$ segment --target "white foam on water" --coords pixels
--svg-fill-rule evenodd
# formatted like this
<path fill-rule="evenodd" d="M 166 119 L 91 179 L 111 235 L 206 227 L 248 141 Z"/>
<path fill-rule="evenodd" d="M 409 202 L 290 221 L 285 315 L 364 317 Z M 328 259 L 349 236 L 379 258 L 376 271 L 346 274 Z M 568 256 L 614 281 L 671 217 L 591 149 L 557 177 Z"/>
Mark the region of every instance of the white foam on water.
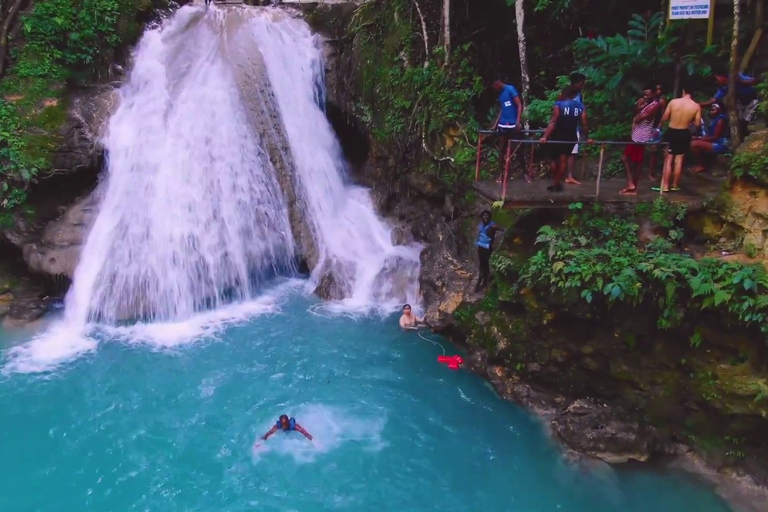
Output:
<path fill-rule="evenodd" d="M 276 145 L 295 181 L 296 206 L 310 227 L 320 259 L 307 286 L 313 287 L 331 269 L 346 298 L 326 306 L 332 315 L 390 314 L 407 301 L 418 307 L 419 245 L 393 245 L 392 227 L 377 216 L 368 190 L 347 183 L 342 149 L 324 113 L 323 57 L 320 39 L 312 34 L 307 23 L 275 8 L 183 6 L 159 27 L 147 31 L 136 48 L 132 70 L 119 92 L 119 106 L 109 122 L 104 144 L 108 154 L 106 177 L 98 189 L 99 211 L 89 233 L 65 303 L 63 319 L 32 341 L 7 351 L 4 371 L 44 371 L 98 348 L 98 340 L 107 337 L 159 347 L 171 347 L 215 335 L 222 326 L 258 314 L 275 311 L 274 298 L 255 299 L 272 276 L 292 274 L 297 249 L 289 222 L 288 192 L 282 189 L 273 157 Z M 243 48 L 262 57 L 244 64 Z"/>
<path fill-rule="evenodd" d="M 350 286 L 351 292 L 346 298 L 335 304 L 336 310 L 363 313 L 371 311 L 389 312 L 406 302 L 419 303 L 420 245 L 393 245 L 392 227 L 378 217 L 368 190 L 347 183 L 345 179 L 345 163 L 340 145 L 323 109 L 324 87 L 324 65 L 321 41 L 303 20 L 273 14 L 269 16 L 254 16 L 250 27 L 264 57 L 296 165 L 309 218 L 321 251 L 321 260 L 313 273 L 314 281 L 318 280 L 327 268 L 337 268 L 336 276 Z"/>
<path fill-rule="evenodd" d="M 307 463 L 315 461 L 319 456 L 337 449 L 343 444 L 352 443 L 358 444 L 363 451 L 380 451 L 387 446 L 381 435 L 386 424 L 386 416 L 383 412 L 372 416 L 361 416 L 359 412 L 318 404 L 309 404 L 300 406 L 284 413 L 293 418 L 313 436 L 313 440 L 309 441 L 302 434 L 295 432 L 286 433 L 278 431 L 266 441 L 257 438 L 252 448 L 252 452 L 255 462 L 276 457 L 290 457 L 297 463 Z M 274 421 L 260 425 L 260 436 L 271 428 L 281 413 L 277 412 Z"/>

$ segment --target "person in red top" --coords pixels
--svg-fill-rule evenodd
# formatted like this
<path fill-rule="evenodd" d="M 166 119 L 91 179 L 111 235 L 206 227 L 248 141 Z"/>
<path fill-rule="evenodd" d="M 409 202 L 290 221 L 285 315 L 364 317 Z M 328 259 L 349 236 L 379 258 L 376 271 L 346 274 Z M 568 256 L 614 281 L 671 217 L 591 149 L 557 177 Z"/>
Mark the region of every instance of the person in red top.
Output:
<path fill-rule="evenodd" d="M 645 147 L 644 143 L 648 143 L 653 139 L 655 130 L 654 122 L 659 110 L 659 104 L 652 86 L 647 86 L 643 92 L 643 97 L 637 105 L 632 127 L 631 137 L 633 142 L 640 143 L 627 145 L 622 158 L 627 175 L 627 187 L 619 193 L 623 195 L 636 195 L 640 174 L 640 169 L 644 159 Z"/>

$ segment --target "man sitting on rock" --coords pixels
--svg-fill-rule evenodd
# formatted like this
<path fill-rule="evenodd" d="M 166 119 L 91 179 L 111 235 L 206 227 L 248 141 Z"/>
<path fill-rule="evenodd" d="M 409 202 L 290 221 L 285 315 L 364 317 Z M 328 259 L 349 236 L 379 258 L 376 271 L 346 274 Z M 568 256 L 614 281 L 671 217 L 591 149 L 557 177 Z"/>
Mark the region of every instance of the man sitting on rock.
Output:
<path fill-rule="evenodd" d="M 416 316 L 412 312 L 412 307 L 408 304 L 403 305 L 403 313 L 399 321 L 400 327 L 404 329 L 414 330 L 417 329 L 419 324 L 425 324 L 424 319 Z"/>

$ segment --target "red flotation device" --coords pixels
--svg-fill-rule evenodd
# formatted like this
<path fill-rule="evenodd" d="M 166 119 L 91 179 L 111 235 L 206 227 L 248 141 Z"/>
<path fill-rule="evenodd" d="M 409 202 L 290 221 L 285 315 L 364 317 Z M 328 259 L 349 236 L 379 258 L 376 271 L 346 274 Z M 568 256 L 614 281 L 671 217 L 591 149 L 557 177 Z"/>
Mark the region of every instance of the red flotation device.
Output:
<path fill-rule="evenodd" d="M 441 363 L 447 364 L 448 368 L 456 370 L 460 368 L 464 361 L 462 357 L 457 355 L 449 356 L 441 355 L 437 357 L 437 361 Z"/>

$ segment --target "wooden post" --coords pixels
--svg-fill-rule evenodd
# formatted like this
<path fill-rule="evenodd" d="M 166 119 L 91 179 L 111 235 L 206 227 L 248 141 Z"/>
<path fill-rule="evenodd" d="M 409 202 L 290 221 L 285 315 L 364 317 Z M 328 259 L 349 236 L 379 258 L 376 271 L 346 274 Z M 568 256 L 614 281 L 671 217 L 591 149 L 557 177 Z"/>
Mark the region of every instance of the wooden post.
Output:
<path fill-rule="evenodd" d="M 530 183 L 533 179 L 534 163 L 534 159 L 535 155 L 534 151 L 536 144 L 530 144 L 531 148 L 530 153 L 530 158 L 527 166 L 527 170 L 526 181 Z"/>
<path fill-rule="evenodd" d="M 601 144 L 599 160 L 598 172 L 596 184 L 596 200 L 600 199 L 599 198 L 600 190 L 601 176 L 604 158 L 605 144 Z"/>
<path fill-rule="evenodd" d="M 476 163 L 476 167 L 475 182 L 480 181 L 480 175 L 481 153 L 483 136 L 482 132 L 478 134 L 477 150 Z"/>
<path fill-rule="evenodd" d="M 506 197 L 508 176 L 511 157 L 510 152 L 511 154 L 512 141 L 508 141 L 507 144 L 505 154 L 505 163 L 503 175 L 502 180 L 501 195 L 500 199 L 502 202 L 506 201 Z"/>
<path fill-rule="evenodd" d="M 706 44 L 707 46 L 711 46 L 713 43 L 713 37 L 715 21 L 715 12 L 716 0 L 710 0 L 710 9 L 709 14 L 707 35 Z"/>

